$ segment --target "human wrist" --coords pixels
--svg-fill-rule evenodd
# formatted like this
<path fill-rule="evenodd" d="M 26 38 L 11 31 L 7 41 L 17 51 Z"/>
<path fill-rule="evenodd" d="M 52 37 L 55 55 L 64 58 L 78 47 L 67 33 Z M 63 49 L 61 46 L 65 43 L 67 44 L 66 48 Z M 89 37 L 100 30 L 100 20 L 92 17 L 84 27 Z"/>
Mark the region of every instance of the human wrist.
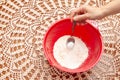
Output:
<path fill-rule="evenodd" d="M 110 13 L 109 9 L 105 6 L 101 7 L 100 8 L 101 12 L 101 16 L 104 17 L 109 16 L 107 15 L 111 15 L 108 13 Z"/>

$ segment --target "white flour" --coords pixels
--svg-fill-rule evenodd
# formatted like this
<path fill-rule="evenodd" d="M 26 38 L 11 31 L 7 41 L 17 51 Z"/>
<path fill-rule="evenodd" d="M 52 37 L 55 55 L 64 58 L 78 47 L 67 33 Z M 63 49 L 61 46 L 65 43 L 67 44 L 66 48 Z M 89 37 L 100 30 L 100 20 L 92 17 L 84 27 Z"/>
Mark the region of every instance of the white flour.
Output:
<path fill-rule="evenodd" d="M 53 52 L 54 57 L 58 63 L 62 66 L 70 69 L 74 69 L 80 67 L 78 66 L 82 65 L 83 62 L 87 59 L 88 55 L 88 49 L 84 42 L 80 39 L 78 37 L 74 37 L 75 39 L 75 44 L 73 49 L 67 49 L 66 44 L 66 40 L 71 36 L 66 35 L 61 37 L 55 42 L 55 43 L 54 47 Z"/>

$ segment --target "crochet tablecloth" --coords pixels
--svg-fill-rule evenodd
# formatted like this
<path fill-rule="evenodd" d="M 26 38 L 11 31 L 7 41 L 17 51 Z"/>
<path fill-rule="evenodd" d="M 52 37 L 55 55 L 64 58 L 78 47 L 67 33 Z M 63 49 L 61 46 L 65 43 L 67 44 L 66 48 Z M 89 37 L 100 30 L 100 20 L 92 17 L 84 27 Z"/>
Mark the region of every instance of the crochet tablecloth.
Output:
<path fill-rule="evenodd" d="M 82 5 L 88 5 L 100 7 L 101 6 L 109 3 L 112 0 L 0 0 L 0 80 L 120 80 L 120 16 L 119 14 L 113 15 L 106 17 L 105 18 L 100 20 L 96 20 L 98 27 L 103 38 L 104 47 L 102 56 L 99 62 L 91 69 L 85 72 L 79 73 L 69 74 L 71 73 L 64 72 L 50 66 L 44 54 L 42 44 L 44 35 L 52 23 L 56 22 L 58 20 L 68 17 L 70 13 L 73 9 Z"/>

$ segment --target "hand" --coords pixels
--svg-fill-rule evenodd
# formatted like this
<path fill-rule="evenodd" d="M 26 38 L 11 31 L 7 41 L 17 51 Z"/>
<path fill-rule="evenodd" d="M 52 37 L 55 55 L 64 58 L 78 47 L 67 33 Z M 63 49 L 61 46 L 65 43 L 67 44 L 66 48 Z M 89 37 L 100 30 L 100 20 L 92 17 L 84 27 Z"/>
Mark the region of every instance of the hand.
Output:
<path fill-rule="evenodd" d="M 72 12 L 70 16 L 72 21 L 74 20 L 79 22 L 83 22 L 88 19 L 90 20 L 99 19 L 103 18 L 105 15 L 103 14 L 103 10 L 101 8 L 88 6 L 82 6 L 78 8 L 73 11 Z"/>

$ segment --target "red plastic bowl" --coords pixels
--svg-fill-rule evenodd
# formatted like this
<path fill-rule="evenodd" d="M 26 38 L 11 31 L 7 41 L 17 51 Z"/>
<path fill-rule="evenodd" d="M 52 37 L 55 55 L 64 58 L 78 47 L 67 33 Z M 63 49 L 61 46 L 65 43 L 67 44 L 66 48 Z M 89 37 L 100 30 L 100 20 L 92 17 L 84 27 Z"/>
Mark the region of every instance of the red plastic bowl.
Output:
<path fill-rule="evenodd" d="M 97 26 L 90 25 L 92 24 L 87 22 L 85 25 L 76 25 L 74 33 L 74 36 L 81 38 L 86 45 L 89 49 L 89 55 L 87 59 L 85 61 L 79 68 L 75 69 L 70 69 L 63 67 L 54 59 L 53 52 L 54 43 L 55 43 L 57 39 L 65 35 L 71 35 L 72 31 L 71 32 L 72 27 L 72 23 L 68 17 L 67 19 L 63 19 L 59 21 L 58 21 L 51 26 L 47 32 L 44 38 L 43 45 L 43 47 L 45 55 L 49 62 L 52 66 L 57 68 L 63 71 L 74 73 L 81 72 L 88 70 L 94 66 L 99 60 L 101 55 L 103 46 L 102 45 L 102 41 L 101 36 L 99 30 L 95 27 Z"/>

